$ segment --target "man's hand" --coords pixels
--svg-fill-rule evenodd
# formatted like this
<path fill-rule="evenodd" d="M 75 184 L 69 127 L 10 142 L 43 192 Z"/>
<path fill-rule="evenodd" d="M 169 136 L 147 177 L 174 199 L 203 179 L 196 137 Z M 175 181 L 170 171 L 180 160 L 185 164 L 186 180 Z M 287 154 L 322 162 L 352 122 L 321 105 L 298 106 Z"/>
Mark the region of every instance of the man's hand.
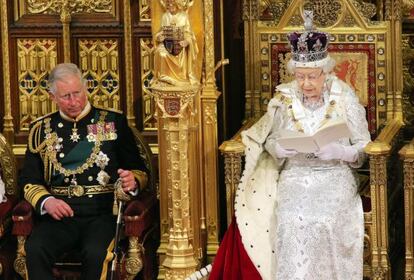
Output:
<path fill-rule="evenodd" d="M 43 207 L 46 212 L 56 220 L 60 220 L 65 217 L 73 217 L 74 213 L 70 206 L 64 201 L 60 199 L 57 199 L 53 197 L 47 199 L 44 204 Z"/>
<path fill-rule="evenodd" d="M 118 169 L 118 174 L 122 182 L 122 188 L 125 193 L 129 192 L 134 191 L 137 189 L 137 184 L 135 180 L 135 178 L 132 172 L 128 170 Z"/>

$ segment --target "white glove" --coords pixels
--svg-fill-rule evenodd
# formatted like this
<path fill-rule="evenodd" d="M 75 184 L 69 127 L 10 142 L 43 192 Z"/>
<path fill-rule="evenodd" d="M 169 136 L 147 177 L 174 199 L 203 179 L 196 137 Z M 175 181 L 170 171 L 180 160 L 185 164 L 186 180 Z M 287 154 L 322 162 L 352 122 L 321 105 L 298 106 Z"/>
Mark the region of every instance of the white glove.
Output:
<path fill-rule="evenodd" d="M 298 152 L 295 150 L 289 150 L 282 148 L 279 144 L 276 139 L 272 138 L 268 138 L 266 141 L 265 146 L 265 148 L 273 158 L 277 159 L 278 158 L 289 158 L 295 156 Z"/>
<path fill-rule="evenodd" d="M 330 143 L 323 147 L 317 152 L 315 154 L 317 157 L 323 160 L 341 160 L 352 163 L 356 161 L 358 157 L 358 152 L 354 147 L 350 146 L 346 146 L 336 143 Z"/>

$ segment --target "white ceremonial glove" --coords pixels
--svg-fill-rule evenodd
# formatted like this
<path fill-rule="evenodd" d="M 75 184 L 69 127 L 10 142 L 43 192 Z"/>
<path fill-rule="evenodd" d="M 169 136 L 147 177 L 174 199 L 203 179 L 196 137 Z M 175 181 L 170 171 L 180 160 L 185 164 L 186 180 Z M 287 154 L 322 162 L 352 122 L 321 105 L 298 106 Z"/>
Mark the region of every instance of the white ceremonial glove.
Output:
<path fill-rule="evenodd" d="M 317 157 L 323 160 L 341 160 L 352 163 L 356 161 L 358 157 L 358 152 L 354 147 L 350 146 L 346 146 L 336 143 L 330 143 L 323 147 L 317 152 L 315 154 Z"/>
<path fill-rule="evenodd" d="M 298 152 L 295 150 L 288 150 L 281 147 L 279 143 L 275 139 L 271 138 L 266 139 L 265 148 L 273 158 L 277 159 L 277 158 L 281 159 L 282 158 L 289 158 L 295 156 Z"/>

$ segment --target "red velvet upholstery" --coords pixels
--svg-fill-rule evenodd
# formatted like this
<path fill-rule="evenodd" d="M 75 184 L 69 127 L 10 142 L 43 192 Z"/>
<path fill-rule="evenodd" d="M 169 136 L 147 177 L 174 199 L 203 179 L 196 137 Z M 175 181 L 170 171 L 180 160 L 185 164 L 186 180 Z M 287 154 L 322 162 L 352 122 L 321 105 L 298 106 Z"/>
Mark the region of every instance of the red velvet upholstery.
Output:
<path fill-rule="evenodd" d="M 32 217 L 33 213 L 33 209 L 32 207 L 27 201 L 23 200 L 13 209 L 12 217 L 13 223 L 12 234 L 18 236 L 27 236 L 31 233 L 33 225 L 33 221 Z"/>

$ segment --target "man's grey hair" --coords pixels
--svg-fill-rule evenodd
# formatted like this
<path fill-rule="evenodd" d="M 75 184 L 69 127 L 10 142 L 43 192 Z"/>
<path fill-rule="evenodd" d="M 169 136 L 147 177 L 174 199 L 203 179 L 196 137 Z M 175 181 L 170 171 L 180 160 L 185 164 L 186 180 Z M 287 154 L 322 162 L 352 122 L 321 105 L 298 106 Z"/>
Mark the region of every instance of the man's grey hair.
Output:
<path fill-rule="evenodd" d="M 51 72 L 48 79 L 49 89 L 52 94 L 55 94 L 57 89 L 56 88 L 56 82 L 59 81 L 63 81 L 69 76 L 75 76 L 79 78 L 81 82 L 84 86 L 86 85 L 86 81 L 87 80 L 83 79 L 82 74 L 79 68 L 75 64 L 71 63 L 62 63 L 57 65 L 56 65 Z"/>

